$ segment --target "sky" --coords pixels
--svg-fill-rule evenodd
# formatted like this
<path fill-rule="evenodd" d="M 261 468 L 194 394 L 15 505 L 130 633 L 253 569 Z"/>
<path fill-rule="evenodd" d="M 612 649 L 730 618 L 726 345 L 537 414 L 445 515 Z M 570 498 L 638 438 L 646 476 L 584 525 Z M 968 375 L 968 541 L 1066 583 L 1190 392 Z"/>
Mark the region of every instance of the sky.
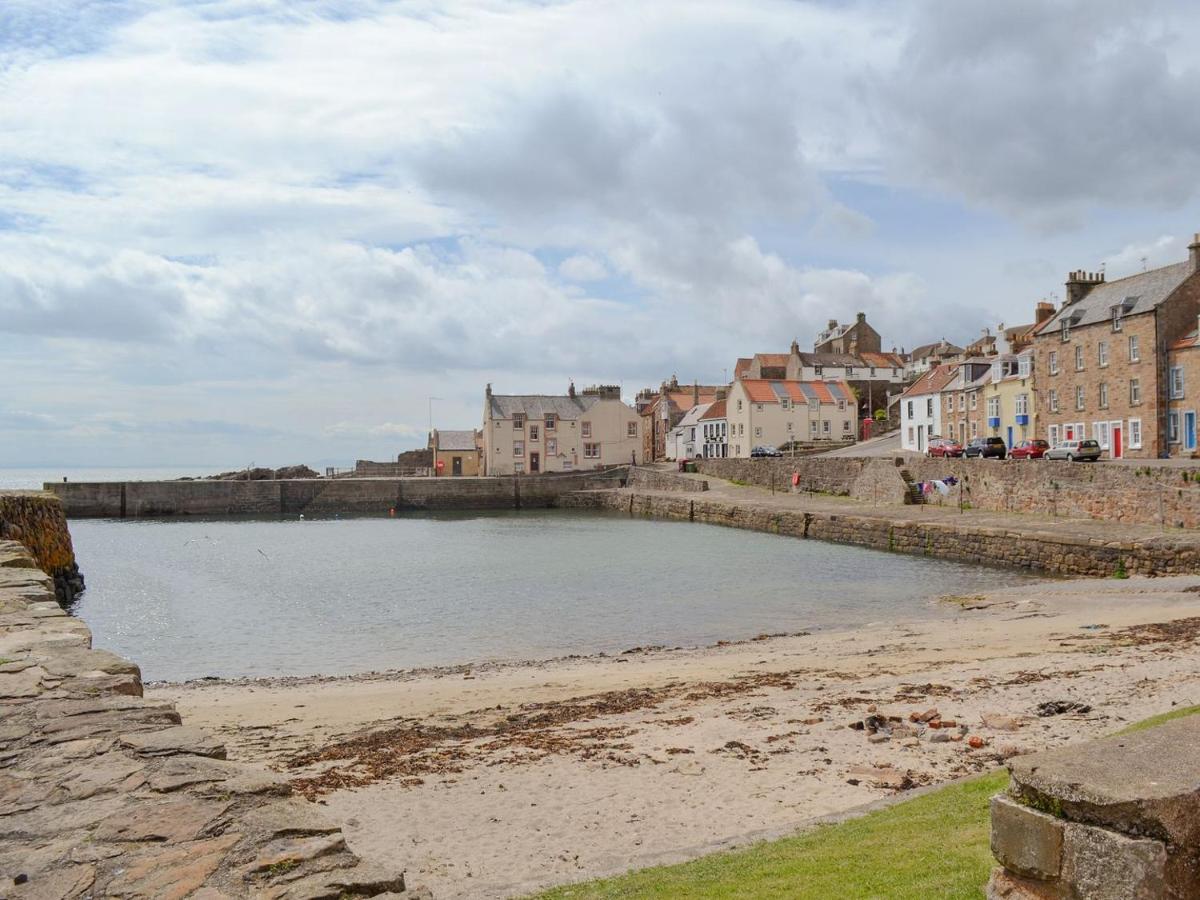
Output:
<path fill-rule="evenodd" d="M 826 321 L 866 313 L 889 347 L 975 339 L 984 328 L 1029 322 L 1038 299 L 1061 300 L 1067 271 L 1103 267 L 1110 279 L 1182 259 L 1200 223 L 1200 7 L 1183 1 L 1063 0 L 892 2 L 525 0 L 3 0 L 0 4 L 0 466 L 349 464 L 423 445 L 430 420 L 441 429 L 479 426 L 486 383 L 499 393 L 564 392 L 568 384 L 620 383 L 627 398 L 666 379 L 725 381 L 737 357 L 809 346 Z"/>

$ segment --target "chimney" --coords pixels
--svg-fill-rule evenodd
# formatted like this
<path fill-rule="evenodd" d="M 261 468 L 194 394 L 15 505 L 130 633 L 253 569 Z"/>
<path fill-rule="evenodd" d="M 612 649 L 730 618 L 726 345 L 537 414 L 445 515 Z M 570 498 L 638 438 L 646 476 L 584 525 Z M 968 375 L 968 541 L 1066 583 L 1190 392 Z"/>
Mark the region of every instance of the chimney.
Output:
<path fill-rule="evenodd" d="M 829 319 L 827 326 L 827 330 L 832 331 L 838 327 L 838 323 L 836 319 Z"/>
<path fill-rule="evenodd" d="M 1035 324 L 1039 325 L 1053 317 L 1055 310 L 1054 304 L 1048 301 L 1039 301 L 1036 307 L 1035 314 Z"/>
<path fill-rule="evenodd" d="M 860 324 L 864 324 L 866 321 L 866 316 L 864 312 L 857 312 L 857 322 Z"/>
<path fill-rule="evenodd" d="M 1192 243 L 1188 245 L 1190 266 L 1193 273 L 1200 273 L 1200 233 L 1195 233 Z"/>
<path fill-rule="evenodd" d="M 794 339 L 791 344 L 790 351 L 792 355 L 798 355 L 800 351 L 799 352 L 799 348 L 798 341 Z"/>
<path fill-rule="evenodd" d="M 1063 306 L 1071 305 L 1081 300 L 1096 286 L 1104 282 L 1104 273 L 1091 273 L 1080 270 L 1070 273 L 1066 282 L 1066 298 Z"/>
<path fill-rule="evenodd" d="M 698 383 L 699 382 L 694 380 L 692 396 L 693 401 L 693 405 L 698 405 L 700 393 Z"/>
<path fill-rule="evenodd" d="M 726 399 L 726 389 L 723 387 L 721 387 L 716 390 L 715 395 L 715 400 L 718 401 Z"/>
<path fill-rule="evenodd" d="M 570 398 L 574 399 L 576 396 L 576 391 L 575 386 L 572 379 L 569 383 L 568 391 L 567 393 Z"/>
<path fill-rule="evenodd" d="M 485 393 L 485 398 L 490 400 L 492 396 L 492 387 L 490 383 L 487 383 Z"/>

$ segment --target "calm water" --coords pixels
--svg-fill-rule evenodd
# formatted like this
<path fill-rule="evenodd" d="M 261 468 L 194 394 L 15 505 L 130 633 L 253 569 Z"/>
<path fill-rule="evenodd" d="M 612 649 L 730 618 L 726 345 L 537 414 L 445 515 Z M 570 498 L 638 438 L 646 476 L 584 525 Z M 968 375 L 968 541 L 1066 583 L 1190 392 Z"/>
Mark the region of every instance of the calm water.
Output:
<path fill-rule="evenodd" d="M 395 518 L 291 521 L 152 521 L 79 520 L 71 523 L 77 554 L 89 586 L 74 610 L 93 628 L 95 643 L 138 660 L 146 679 L 354 673 L 375 670 L 618 651 L 642 644 L 693 645 L 770 633 L 933 616 L 932 598 L 947 592 L 969 592 L 1023 577 L 991 569 L 697 524 L 629 519 L 620 515 L 563 511 L 522 511 Z"/>

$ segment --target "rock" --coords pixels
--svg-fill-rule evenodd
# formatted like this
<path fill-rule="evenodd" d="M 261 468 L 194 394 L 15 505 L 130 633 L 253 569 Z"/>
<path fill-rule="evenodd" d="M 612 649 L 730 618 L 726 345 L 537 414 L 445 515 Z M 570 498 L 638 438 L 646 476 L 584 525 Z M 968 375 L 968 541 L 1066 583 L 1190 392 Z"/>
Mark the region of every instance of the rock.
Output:
<path fill-rule="evenodd" d="M 52 871 L 41 873 L 28 877 L 15 886 L 13 890 L 4 896 L 17 900 L 21 898 L 55 898 L 55 900 L 71 900 L 90 894 L 96 878 L 96 870 L 94 865 L 70 865 Z"/>
<path fill-rule="evenodd" d="M 136 816 L 129 817 L 122 813 L 107 820 L 94 832 L 96 840 L 136 842 L 157 841 L 168 843 L 194 841 L 210 833 L 214 825 L 228 809 L 231 804 L 186 797 L 156 803 L 146 802 L 139 805 Z"/>
<path fill-rule="evenodd" d="M 292 866 L 347 849 L 341 832 L 328 835 L 273 842 L 260 849 L 258 856 L 247 868 L 247 875 L 259 874 L 271 870 Z"/>
<path fill-rule="evenodd" d="M 980 749 L 986 746 L 987 742 L 985 739 L 979 736 L 971 736 L 967 742 L 968 746 L 972 749 Z"/>
<path fill-rule="evenodd" d="M 938 731 L 931 734 L 929 738 L 929 743 L 937 743 L 950 742 L 951 738 L 951 735 L 942 731 Z"/>
<path fill-rule="evenodd" d="M 894 788 L 898 789 L 907 786 L 911 781 L 906 773 L 890 767 L 862 766 L 855 766 L 850 769 L 848 774 L 869 782 L 876 787 Z"/>
<path fill-rule="evenodd" d="M 891 740 L 889 735 L 881 733 L 877 733 L 868 736 L 868 743 L 877 744 L 887 742 Z"/>
<path fill-rule="evenodd" d="M 130 854 L 126 859 L 124 869 L 107 885 L 107 895 L 114 897 L 154 897 L 163 900 L 181 900 L 200 888 L 221 864 L 227 854 L 240 840 L 240 834 L 227 834 L 212 839 L 175 845 L 167 845 L 148 851 Z"/>
<path fill-rule="evenodd" d="M 1024 723 L 1023 719 L 1015 716 L 998 713 L 984 713 L 980 718 L 983 726 L 994 730 L 1010 732 L 1018 730 Z"/>
<path fill-rule="evenodd" d="M 1083 714 L 1091 711 L 1092 706 L 1075 701 L 1061 700 L 1041 702 L 1037 708 L 1037 716 L 1042 717 L 1054 716 L 1072 712 Z"/>
<path fill-rule="evenodd" d="M 1010 871 L 1023 877 L 1050 880 L 1059 877 L 1062 865 L 1062 849 L 1065 827 L 1064 822 L 1047 814 L 1022 805 L 1002 794 L 991 798 L 991 848 L 993 856 Z"/>
<path fill-rule="evenodd" d="M 226 752 L 224 744 L 210 733 L 200 728 L 192 726 L 180 726 L 156 731 L 121 735 L 119 739 L 122 745 L 131 749 L 139 755 L 148 757 L 181 754 L 189 754 L 220 759 L 226 759 Z"/>
<path fill-rule="evenodd" d="M 910 715 L 910 720 L 915 722 L 928 723 L 939 718 L 940 714 L 937 708 L 932 708 L 922 713 L 914 713 Z"/>

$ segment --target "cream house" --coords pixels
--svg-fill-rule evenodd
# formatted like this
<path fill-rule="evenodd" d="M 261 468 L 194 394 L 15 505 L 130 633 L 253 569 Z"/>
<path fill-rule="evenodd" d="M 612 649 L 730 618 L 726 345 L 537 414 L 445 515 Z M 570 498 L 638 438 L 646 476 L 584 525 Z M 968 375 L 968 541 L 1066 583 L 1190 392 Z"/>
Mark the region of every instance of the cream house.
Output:
<path fill-rule="evenodd" d="M 639 462 L 641 454 L 640 418 L 635 410 L 620 399 L 620 388 L 616 386 L 596 386 L 577 393 L 572 383 L 566 395 L 493 395 L 490 383 L 485 392 L 482 446 L 484 475 L 534 474 L 584 470 Z"/>
<path fill-rule="evenodd" d="M 844 382 L 834 381 L 809 382 L 742 378 L 733 383 L 726 399 L 727 443 L 729 457 L 749 457 L 753 448 L 759 446 L 777 447 L 795 441 L 853 441 L 855 435 L 856 401 L 853 391 Z"/>

